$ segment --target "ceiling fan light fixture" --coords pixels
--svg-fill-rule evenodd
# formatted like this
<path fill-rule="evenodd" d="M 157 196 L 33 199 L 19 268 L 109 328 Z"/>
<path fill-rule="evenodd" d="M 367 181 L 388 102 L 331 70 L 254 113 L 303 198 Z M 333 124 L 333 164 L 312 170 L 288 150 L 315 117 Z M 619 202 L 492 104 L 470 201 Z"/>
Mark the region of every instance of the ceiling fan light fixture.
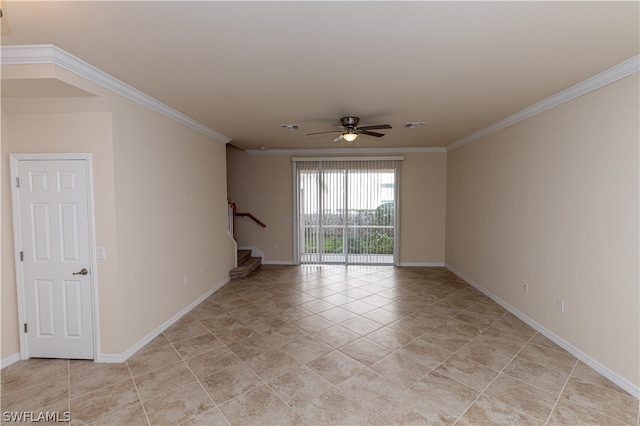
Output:
<path fill-rule="evenodd" d="M 358 136 L 358 132 L 353 129 L 347 129 L 344 134 L 343 132 L 343 137 L 347 142 L 351 142 L 356 140 Z"/>
<path fill-rule="evenodd" d="M 373 130 L 386 129 L 392 129 L 392 126 L 388 124 L 382 124 L 363 126 L 358 126 L 360 119 L 357 117 L 348 116 L 340 118 L 341 124 L 333 126 L 341 128 L 341 130 L 335 130 L 320 132 L 308 133 L 307 136 L 329 133 L 341 133 L 338 137 L 334 139 L 334 142 L 343 141 L 352 142 L 359 138 L 360 134 L 379 138 L 384 136 L 384 134 Z"/>

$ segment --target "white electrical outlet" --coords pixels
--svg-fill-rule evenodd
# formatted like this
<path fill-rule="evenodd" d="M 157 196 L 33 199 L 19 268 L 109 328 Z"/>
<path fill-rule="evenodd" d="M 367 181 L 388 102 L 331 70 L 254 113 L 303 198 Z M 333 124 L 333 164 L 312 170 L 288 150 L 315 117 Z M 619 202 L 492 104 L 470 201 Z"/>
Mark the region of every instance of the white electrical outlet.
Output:
<path fill-rule="evenodd" d="M 564 300 L 560 299 L 557 299 L 556 304 L 556 309 L 560 312 L 564 312 L 564 307 L 565 303 Z"/>
<path fill-rule="evenodd" d="M 185 286 L 185 288 L 188 284 L 188 276 L 184 276 L 183 281 L 183 286 Z"/>

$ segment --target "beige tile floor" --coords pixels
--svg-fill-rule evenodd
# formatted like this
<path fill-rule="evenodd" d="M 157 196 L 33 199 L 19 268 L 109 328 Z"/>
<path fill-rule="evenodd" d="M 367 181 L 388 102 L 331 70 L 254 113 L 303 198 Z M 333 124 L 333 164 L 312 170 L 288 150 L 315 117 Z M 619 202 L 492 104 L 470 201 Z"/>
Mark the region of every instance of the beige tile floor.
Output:
<path fill-rule="evenodd" d="M 244 280 L 232 281 L 122 364 L 100 364 L 89 361 L 33 359 L 16 363 L 0 371 L 2 412 L 70 412 L 73 424 L 125 425 L 170 424 L 198 425 L 325 424 L 446 424 L 469 425 L 506 424 L 529 425 L 620 424 L 639 425 L 638 401 L 443 268 L 402 268 L 371 266 L 265 266 Z"/>

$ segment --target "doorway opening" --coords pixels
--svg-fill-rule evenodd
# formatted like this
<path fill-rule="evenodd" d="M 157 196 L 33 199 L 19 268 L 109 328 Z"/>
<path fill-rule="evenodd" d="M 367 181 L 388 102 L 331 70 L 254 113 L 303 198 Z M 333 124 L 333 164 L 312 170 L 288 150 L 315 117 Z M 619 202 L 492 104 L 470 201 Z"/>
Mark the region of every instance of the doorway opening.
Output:
<path fill-rule="evenodd" d="M 360 264 L 393 265 L 397 263 L 398 231 L 398 202 L 400 161 L 403 157 L 391 157 L 384 159 L 294 159 L 295 165 L 297 204 L 296 212 L 297 246 L 297 261 L 302 264 Z"/>

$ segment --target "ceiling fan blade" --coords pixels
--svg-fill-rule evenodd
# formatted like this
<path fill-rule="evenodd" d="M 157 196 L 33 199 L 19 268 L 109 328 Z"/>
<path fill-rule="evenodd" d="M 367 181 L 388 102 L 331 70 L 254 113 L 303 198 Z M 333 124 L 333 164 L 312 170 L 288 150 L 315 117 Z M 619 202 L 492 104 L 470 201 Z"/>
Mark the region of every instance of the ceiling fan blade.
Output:
<path fill-rule="evenodd" d="M 338 142 L 342 140 L 343 139 L 343 135 L 342 134 L 340 135 L 332 141 L 334 142 Z"/>
<path fill-rule="evenodd" d="M 384 129 L 392 129 L 392 127 L 388 124 L 380 124 L 382 125 L 378 125 L 366 126 L 358 127 L 359 130 L 365 130 Z"/>
<path fill-rule="evenodd" d="M 381 137 L 385 135 L 383 133 L 373 132 L 366 130 L 362 130 L 360 127 L 359 132 L 359 134 L 362 134 L 370 136 L 379 137 Z"/>
<path fill-rule="evenodd" d="M 322 134 L 331 133 L 342 132 L 342 130 L 334 130 L 332 131 L 328 131 L 312 133 L 306 134 L 306 136 Z"/>

